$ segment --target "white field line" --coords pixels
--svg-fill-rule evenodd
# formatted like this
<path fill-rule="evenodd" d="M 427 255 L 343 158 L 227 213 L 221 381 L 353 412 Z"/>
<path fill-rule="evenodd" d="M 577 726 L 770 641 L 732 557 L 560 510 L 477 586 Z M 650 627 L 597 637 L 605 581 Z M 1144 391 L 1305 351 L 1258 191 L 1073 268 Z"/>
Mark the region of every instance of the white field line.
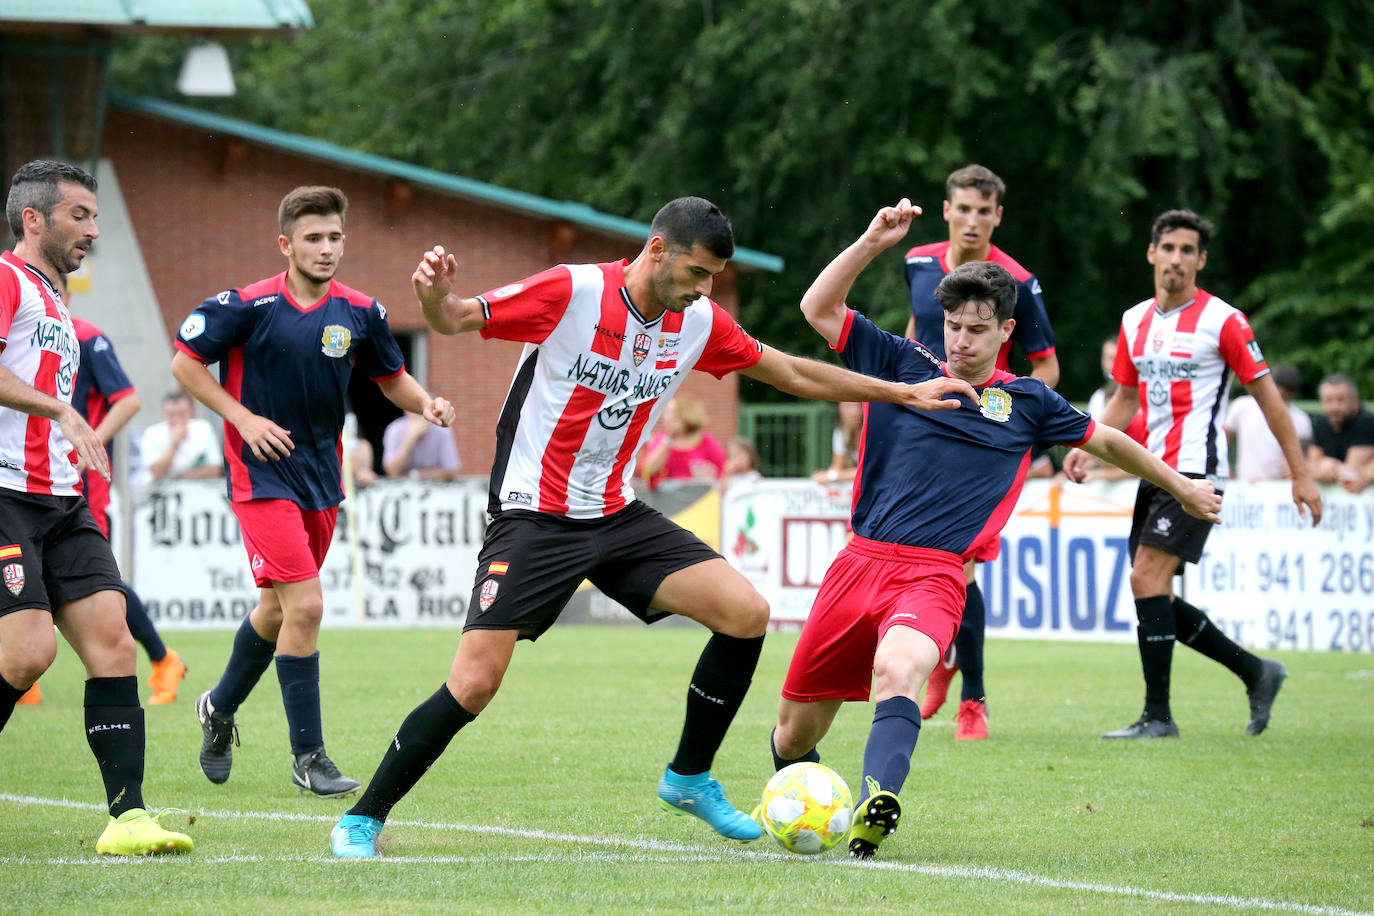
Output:
<path fill-rule="evenodd" d="M 413 820 L 388 820 L 388 825 L 508 836 L 590 846 L 625 847 L 629 852 L 582 851 L 563 853 L 502 855 L 500 863 L 570 863 L 595 861 L 631 864 L 675 864 L 683 862 L 738 862 L 741 858 L 774 860 L 802 866 L 810 864 L 841 868 L 867 868 L 948 878 L 980 880 L 1146 900 L 1324 916 L 1374 916 L 1374 912 L 1319 905 L 1230 895 L 1179 893 L 1124 886 L 1051 878 L 1015 870 L 991 867 L 925 865 L 875 860 L 861 862 L 843 857 L 828 857 L 812 860 L 779 852 L 740 848 L 723 851 L 695 845 L 645 839 L 592 836 L 490 826 Z M 405 865 L 479 865 L 493 862 L 490 856 L 387 856 L 371 861 L 346 860 L 326 855 L 274 856 L 231 854 L 215 856 L 195 854 L 196 863 L 304 863 L 336 865 L 340 867 L 379 867 Z M 0 865 L 151 867 L 175 864 L 177 857 L 86 858 L 2 856 Z M 194 812 L 197 817 L 329 823 L 337 822 L 337 816 L 300 813 L 202 810 Z M 0 801 L 23 805 L 105 811 L 105 806 L 93 803 L 0 793 Z M 644 855 L 649 849 L 661 854 Z"/>

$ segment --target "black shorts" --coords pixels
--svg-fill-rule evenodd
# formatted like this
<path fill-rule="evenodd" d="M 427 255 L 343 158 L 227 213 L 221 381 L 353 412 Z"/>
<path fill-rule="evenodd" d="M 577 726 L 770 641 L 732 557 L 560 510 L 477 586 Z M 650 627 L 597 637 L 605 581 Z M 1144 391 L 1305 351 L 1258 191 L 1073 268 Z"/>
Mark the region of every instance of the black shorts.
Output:
<path fill-rule="evenodd" d="M 1214 524 L 1189 515 L 1171 494 L 1150 482 L 1141 479 L 1139 484 L 1129 539 L 1130 556 L 1134 558 L 1137 548 L 1143 544 L 1177 556 L 1186 563 L 1198 563 Z M 1204 475 L 1184 474 L 1190 478 L 1201 479 Z M 1182 574 L 1182 562 L 1176 574 Z"/>
<path fill-rule="evenodd" d="M 109 544 L 91 514 L 85 497 L 30 494 L 0 489 L 0 584 L 0 616 L 26 609 L 52 610 L 104 590 L 123 590 L 123 583 Z"/>
<path fill-rule="evenodd" d="M 607 518 L 579 520 L 532 511 L 508 510 L 497 515 L 489 525 L 481 551 L 465 629 L 518 630 L 521 638 L 534 640 L 552 625 L 584 579 L 648 624 L 670 614 L 649 609 L 650 600 L 668 574 L 721 556 L 704 542 L 641 501 L 636 501 Z"/>

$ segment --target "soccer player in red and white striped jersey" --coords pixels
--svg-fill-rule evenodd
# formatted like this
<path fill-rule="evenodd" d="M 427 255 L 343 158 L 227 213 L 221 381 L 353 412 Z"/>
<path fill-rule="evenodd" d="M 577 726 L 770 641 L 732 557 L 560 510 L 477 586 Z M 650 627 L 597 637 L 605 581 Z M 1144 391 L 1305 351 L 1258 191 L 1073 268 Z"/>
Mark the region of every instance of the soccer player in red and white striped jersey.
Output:
<path fill-rule="evenodd" d="M 146 811 L 142 795 L 145 754 L 144 714 L 138 698 L 135 643 L 126 624 L 123 586 L 111 549 L 81 493 L 80 473 L 89 467 L 108 481 L 109 465 L 103 442 L 71 403 L 79 359 L 78 337 L 57 286 L 61 276 L 78 268 L 97 237 L 96 179 L 78 167 L 39 159 L 15 171 L 5 210 L 17 242 L 13 251 L 0 255 L 0 514 L 0 676 L 0 730 L 8 720 L 17 700 L 55 660 L 57 624 L 86 668 L 84 701 L 86 737 L 104 781 L 110 817 L 96 845 L 96 853 L 126 855 L 190 851 L 190 837 L 163 829 Z"/>
<path fill-rule="evenodd" d="M 1258 403 L 1289 464 L 1294 502 L 1318 523 L 1322 512 L 1321 496 L 1307 471 L 1295 429 L 1244 314 L 1197 286 L 1197 275 L 1205 265 L 1212 224 L 1190 210 L 1169 210 L 1155 219 L 1147 259 L 1154 269 L 1155 295 L 1123 313 L 1113 377 L 1121 384 L 1098 420 L 1123 429 L 1139 409 L 1145 417 L 1146 447 L 1185 476 L 1208 479 L 1220 491 L 1228 470 L 1224 424 L 1228 388 L 1233 372 Z M 1256 736 L 1268 726 L 1272 704 L 1287 672 L 1278 661 L 1260 659 L 1233 642 L 1199 609 L 1172 595 L 1172 580 L 1186 562 L 1198 562 L 1211 527 L 1187 517 L 1172 497 L 1143 480 L 1139 487 L 1130 537 L 1133 564 L 1131 583 L 1138 616 L 1138 641 L 1146 687 L 1144 712 L 1135 723 L 1102 736 L 1106 738 L 1172 737 L 1179 733 L 1168 702 L 1172 652 L 1176 639 L 1231 669 L 1246 685 L 1251 715 L 1245 733 Z M 1070 479 L 1082 481 L 1088 457 L 1076 451 L 1066 456 L 1065 470 Z"/>
<path fill-rule="evenodd" d="M 339 856 L 375 857 L 375 840 L 388 814 L 444 750 L 452 737 L 491 702 L 510 663 L 517 639 L 535 639 L 551 626 L 574 591 L 587 579 L 648 624 L 676 612 L 713 631 L 691 679 L 681 743 L 659 782 L 659 801 L 674 813 L 696 815 L 725 837 L 748 841 L 761 835 L 759 825 L 729 803 L 709 767 L 752 681 L 768 619 L 768 604 L 745 578 L 705 543 L 637 500 L 632 487 L 635 458 L 663 408 L 691 368 L 721 376 L 736 370 L 797 396 L 838 401 L 892 401 L 920 409 L 954 409 L 953 391 L 973 395 L 968 384 L 945 378 L 912 385 L 862 376 L 827 363 L 792 357 L 757 342 L 707 296 L 734 250 L 730 221 L 709 201 L 691 197 L 673 200 L 657 213 L 643 249 L 633 262 L 559 266 L 474 298 L 453 293 L 457 259 L 439 247 L 425 253 L 412 279 L 428 323 L 443 334 L 469 332 L 526 343 L 497 428 L 498 448 L 490 483 L 492 519 L 480 553 L 469 615 L 448 679 L 403 722 L 362 798 L 333 829 L 332 849 Z"/>

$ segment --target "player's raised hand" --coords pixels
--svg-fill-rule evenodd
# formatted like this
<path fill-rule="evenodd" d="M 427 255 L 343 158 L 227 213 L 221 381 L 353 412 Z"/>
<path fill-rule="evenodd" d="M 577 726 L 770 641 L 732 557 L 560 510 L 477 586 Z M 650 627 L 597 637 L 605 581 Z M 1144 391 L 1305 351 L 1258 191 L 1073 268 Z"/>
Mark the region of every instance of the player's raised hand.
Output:
<path fill-rule="evenodd" d="M 1219 524 L 1220 520 L 1219 514 L 1222 503 L 1222 494 L 1214 489 L 1206 479 L 1187 479 L 1186 484 L 1180 493 L 1176 494 L 1182 507 L 1191 515 L 1200 519 Z"/>
<path fill-rule="evenodd" d="M 96 471 L 104 480 L 109 481 L 111 477 L 107 451 L 104 444 L 87 422 L 75 409 L 63 410 L 59 423 L 62 433 L 75 448 L 78 458 L 76 469 L 79 475 L 88 469 Z"/>
<path fill-rule="evenodd" d="M 911 204 L 909 199 L 903 198 L 895 205 L 880 209 L 871 222 L 864 235 L 865 242 L 885 249 L 899 241 L 906 235 L 913 219 L 922 213 L 921 207 Z"/>
<path fill-rule="evenodd" d="M 452 404 L 442 397 L 436 397 L 427 403 L 421 415 L 431 424 L 446 428 L 451 426 L 456 417 L 456 412 Z"/>
<path fill-rule="evenodd" d="M 435 308 L 451 291 L 452 280 L 457 270 L 456 256 L 445 252 L 443 246 L 436 246 L 423 254 L 420 262 L 412 276 L 413 287 L 423 307 L 430 309 Z"/>
<path fill-rule="evenodd" d="M 261 461 L 276 460 L 289 457 L 294 445 L 289 432 L 267 418 L 256 414 L 248 413 L 245 418 L 234 422 L 235 427 L 256 458 Z"/>
<path fill-rule="evenodd" d="M 906 405 L 922 411 L 932 411 L 957 409 L 963 405 L 958 396 L 968 397 L 973 403 L 978 403 L 978 395 L 969 383 L 963 380 L 949 377 L 942 377 L 907 386 L 907 395 L 903 401 Z"/>

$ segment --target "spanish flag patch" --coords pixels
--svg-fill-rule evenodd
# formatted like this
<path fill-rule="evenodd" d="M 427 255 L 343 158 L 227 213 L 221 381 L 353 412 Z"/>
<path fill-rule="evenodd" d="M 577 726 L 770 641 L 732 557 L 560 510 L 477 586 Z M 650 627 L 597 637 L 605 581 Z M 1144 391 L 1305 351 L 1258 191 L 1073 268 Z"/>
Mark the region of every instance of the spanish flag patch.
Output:
<path fill-rule="evenodd" d="M 14 544 L 0 547 L 0 560 L 18 558 L 22 556 L 22 551 L 20 545 Z"/>
<path fill-rule="evenodd" d="M 493 562 L 489 564 L 488 570 L 489 574 L 498 575 L 503 575 L 507 573 L 509 566 L 509 562 Z"/>

